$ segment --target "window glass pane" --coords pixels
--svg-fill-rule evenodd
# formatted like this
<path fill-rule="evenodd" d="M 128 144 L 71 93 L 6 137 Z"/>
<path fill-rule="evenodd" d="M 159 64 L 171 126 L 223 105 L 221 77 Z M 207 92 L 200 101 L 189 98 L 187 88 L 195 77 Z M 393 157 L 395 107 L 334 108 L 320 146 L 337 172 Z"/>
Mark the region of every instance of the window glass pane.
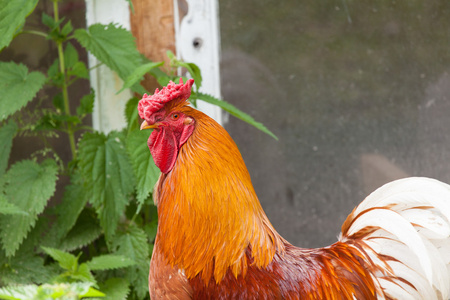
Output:
<path fill-rule="evenodd" d="M 336 241 L 336 237 L 345 218 L 365 196 L 383 183 L 405 176 L 430 176 L 450 183 L 450 0 L 411 1 L 331 0 L 313 1 L 283 0 L 220 1 L 222 52 L 221 76 L 223 97 L 261 121 L 279 137 L 277 141 L 242 122 L 230 117 L 226 127 L 237 143 L 247 164 L 256 190 L 264 208 L 275 227 L 284 237 L 297 246 L 310 247 L 324 246 Z"/>

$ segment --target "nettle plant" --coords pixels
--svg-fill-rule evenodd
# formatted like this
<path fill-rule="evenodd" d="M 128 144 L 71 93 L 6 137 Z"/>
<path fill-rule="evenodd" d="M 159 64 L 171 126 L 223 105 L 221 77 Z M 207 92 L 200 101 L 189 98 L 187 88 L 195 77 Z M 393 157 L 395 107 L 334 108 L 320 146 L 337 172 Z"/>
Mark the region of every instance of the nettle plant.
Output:
<path fill-rule="evenodd" d="M 157 226 L 157 215 L 151 193 L 160 171 L 154 165 L 147 146 L 148 132 L 140 132 L 137 108 L 138 98 L 129 99 L 125 109 L 127 127 L 107 134 L 96 131 L 81 122 L 93 112 L 95 94 L 91 91 L 80 99 L 73 99 L 67 88 L 78 80 L 89 80 L 89 71 L 85 63 L 79 60 L 79 54 L 74 46 L 76 42 L 116 73 L 124 82 L 123 89 L 129 88 L 137 94 L 150 93 L 139 83 L 148 72 L 162 85 L 176 79 L 175 71 L 183 67 L 195 80 L 196 85 L 191 97 L 193 105 L 199 100 L 217 105 L 237 117 L 273 136 L 264 126 L 228 103 L 199 92 L 202 81 L 200 70 L 195 64 L 182 62 L 169 52 L 171 73 L 167 74 L 159 69 L 162 64 L 147 60 L 137 51 L 133 37 L 130 32 L 115 24 L 95 24 L 86 29 L 74 29 L 70 20 L 58 16 L 58 0 L 53 0 L 53 16 L 43 14 L 41 19 L 48 32 L 37 31 L 25 25 L 26 19 L 34 10 L 39 0 L 0 0 L 0 49 L 5 49 L 18 34 L 34 34 L 54 42 L 59 54 L 46 73 L 30 70 L 22 63 L 0 62 L 0 207 L 0 299 L 76 299 L 88 297 L 106 297 L 110 299 L 148 299 L 148 268 Z M 44 146 L 28 158 L 9 165 L 12 144 L 18 135 L 23 139 L 40 137 Z M 62 143 L 69 141 L 71 159 L 65 162 L 47 140 L 56 139 Z M 56 87 L 60 92 L 53 97 L 51 108 L 37 94 L 47 86 Z M 59 180 L 58 189 L 62 189 L 60 198 L 54 195 Z M 74 100 L 78 105 L 74 111 L 69 107 Z M 75 137 L 81 135 L 78 142 Z"/>

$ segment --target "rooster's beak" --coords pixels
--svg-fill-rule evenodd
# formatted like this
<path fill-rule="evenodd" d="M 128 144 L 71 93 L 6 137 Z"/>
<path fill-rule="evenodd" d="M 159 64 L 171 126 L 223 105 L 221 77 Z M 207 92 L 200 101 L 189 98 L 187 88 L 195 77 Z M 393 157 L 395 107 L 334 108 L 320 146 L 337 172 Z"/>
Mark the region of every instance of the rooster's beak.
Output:
<path fill-rule="evenodd" d="M 150 125 L 149 125 L 145 120 L 141 123 L 140 130 L 149 129 L 157 128 L 158 126 L 158 124 L 154 123 L 156 124 Z"/>

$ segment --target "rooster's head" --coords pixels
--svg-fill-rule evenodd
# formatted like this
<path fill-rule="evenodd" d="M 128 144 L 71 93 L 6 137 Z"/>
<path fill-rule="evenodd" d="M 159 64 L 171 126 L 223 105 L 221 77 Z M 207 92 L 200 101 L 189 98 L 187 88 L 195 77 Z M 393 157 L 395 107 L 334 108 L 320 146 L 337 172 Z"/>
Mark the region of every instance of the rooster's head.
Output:
<path fill-rule="evenodd" d="M 154 130 L 151 134 L 148 143 L 150 151 L 156 164 L 162 172 L 166 174 L 170 172 L 175 164 L 180 147 L 186 142 L 193 132 L 195 127 L 195 119 L 185 114 L 191 110 L 188 106 L 188 99 L 191 93 L 191 88 L 195 80 L 190 79 L 184 84 L 181 78 L 179 84 L 171 82 L 165 87 L 160 90 L 156 89 L 155 93 L 151 95 L 144 94 L 143 98 L 139 102 L 138 107 L 139 115 L 144 120 L 141 125 L 141 130 L 153 128 Z"/>

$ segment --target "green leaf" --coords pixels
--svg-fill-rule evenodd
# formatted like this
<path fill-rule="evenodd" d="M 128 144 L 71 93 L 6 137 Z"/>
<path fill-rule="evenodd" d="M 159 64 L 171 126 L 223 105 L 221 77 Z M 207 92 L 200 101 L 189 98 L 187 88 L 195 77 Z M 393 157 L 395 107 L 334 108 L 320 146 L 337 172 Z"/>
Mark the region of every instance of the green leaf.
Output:
<path fill-rule="evenodd" d="M 106 240 L 110 240 L 115 233 L 120 216 L 123 214 L 128 201 L 127 196 L 134 190 L 134 180 L 133 171 L 127 154 L 125 150 L 122 133 L 113 132 L 106 136 L 101 133 L 93 132 L 95 133 L 85 133 L 79 144 L 79 164 L 81 168 L 85 182 L 88 184 L 88 188 L 91 195 L 91 202 L 96 209 L 100 219 L 100 223 L 105 232 Z"/>
<path fill-rule="evenodd" d="M 55 95 L 52 102 L 53 102 L 54 107 L 60 112 L 63 112 L 64 110 L 64 100 L 62 94 L 63 93 L 59 93 Z"/>
<path fill-rule="evenodd" d="M 38 287 L 36 297 L 31 299 L 42 300 L 53 299 L 70 300 L 81 299 L 87 297 L 104 297 L 105 295 L 101 292 L 91 287 L 93 284 L 89 282 L 73 282 L 71 283 L 47 284 L 42 285 Z"/>
<path fill-rule="evenodd" d="M 166 53 L 171 62 L 171 66 L 176 68 L 181 67 L 186 68 L 195 82 L 196 90 L 197 91 L 199 90 L 202 84 L 202 77 L 201 72 L 199 68 L 196 64 L 187 62 L 180 61 L 169 49 Z M 162 85 L 165 86 L 166 84 Z"/>
<path fill-rule="evenodd" d="M 55 207 L 55 213 L 57 217 L 50 230 L 46 235 L 41 244 L 42 245 L 50 247 L 57 247 L 68 251 L 75 249 L 74 244 L 76 243 L 80 243 L 79 237 L 71 235 L 67 236 L 76 223 L 80 215 L 88 200 L 88 196 L 81 181 L 81 176 L 75 172 L 75 174 L 71 176 L 71 180 L 70 184 L 65 186 L 64 193 L 61 202 Z M 97 232 L 99 230 L 93 227 L 92 229 L 93 233 Z M 66 239 L 61 243 L 61 239 L 66 236 Z M 92 225 L 92 221 L 87 224 Z M 87 221 L 84 218 L 83 221 Z"/>
<path fill-rule="evenodd" d="M 146 232 L 150 241 L 154 241 L 155 238 L 157 233 L 158 224 L 158 220 L 156 218 L 149 223 L 145 224 L 144 229 Z"/>
<path fill-rule="evenodd" d="M 86 282 L 74 282 L 72 283 L 44 284 L 40 286 L 34 285 L 17 285 L 0 288 L 0 299 L 14 299 L 22 300 L 26 299 L 31 300 L 31 299 L 36 300 L 58 299 L 63 300 L 73 300 L 88 297 L 104 297 L 105 294 L 93 288 L 92 287 L 92 283 Z"/>
<path fill-rule="evenodd" d="M 133 0 L 125 0 L 128 2 L 131 9 L 131 12 L 134 14 L 135 13 L 134 8 L 132 1 Z"/>
<path fill-rule="evenodd" d="M 56 185 L 58 165 L 52 160 L 48 159 L 40 165 L 32 161 L 25 160 L 14 164 L 4 176 L 4 181 L 6 182 L 5 193 L 6 199 L 20 209 L 28 212 L 28 216 L 20 215 L 7 215 L 2 217 L 0 221 L 0 237 L 7 256 L 12 256 L 15 252 L 26 236 L 29 230 L 34 227 L 38 216 L 44 209 L 49 199 L 54 193 Z"/>
<path fill-rule="evenodd" d="M 0 62 L 0 90 L 2 91 L 0 94 L 0 121 L 4 120 L 5 118 L 19 110 L 30 101 L 31 101 L 38 91 L 41 89 L 45 82 L 45 76 L 41 73 L 36 71 L 28 73 L 27 67 L 22 64 L 17 64 L 13 62 Z"/>
<path fill-rule="evenodd" d="M 85 298 L 101 297 L 105 297 L 105 294 L 91 287 L 90 287 L 86 293 L 80 294 L 80 298 L 84 299 Z"/>
<path fill-rule="evenodd" d="M 2 147 L 0 147 L 0 177 L 3 175 L 7 168 L 11 150 L 13 138 L 15 137 L 18 128 L 16 124 L 16 123 L 11 120 L 12 121 L 10 121 L 0 128 L 0 140 L 2 144 Z"/>
<path fill-rule="evenodd" d="M 63 27 L 61 31 L 61 34 L 64 36 L 66 36 L 73 31 L 73 27 L 71 23 L 71 20 L 69 20 Z"/>
<path fill-rule="evenodd" d="M 249 115 L 243 112 L 231 104 L 227 102 L 218 99 L 210 95 L 205 94 L 201 93 L 197 93 L 193 96 L 200 100 L 218 106 L 226 111 L 232 115 L 253 126 L 274 138 L 274 139 L 278 140 L 278 138 L 268 129 L 261 123 L 256 121 Z"/>
<path fill-rule="evenodd" d="M 48 15 L 44 12 L 42 15 L 41 19 L 42 23 L 51 29 L 55 28 L 57 25 L 54 18 Z"/>
<path fill-rule="evenodd" d="M 67 43 L 66 47 L 64 51 L 64 57 L 65 67 L 69 69 L 73 67 L 79 60 L 78 52 L 77 51 L 74 46 L 70 43 Z"/>
<path fill-rule="evenodd" d="M 58 218 L 55 225 L 58 229 L 61 236 L 67 234 L 72 227 L 73 227 L 86 204 L 88 199 L 85 189 L 81 183 L 80 184 L 81 179 L 79 174 L 75 174 L 75 175 L 71 177 L 71 184 L 66 186 L 61 203 L 57 208 L 57 214 Z"/>
<path fill-rule="evenodd" d="M 84 282 L 88 282 L 92 283 L 96 285 L 97 284 L 95 279 L 86 263 L 83 263 L 79 265 L 77 270 L 70 275 L 71 278 L 79 280 Z"/>
<path fill-rule="evenodd" d="M 58 274 L 54 272 L 53 267 L 44 266 L 44 260 L 28 251 L 26 256 L 18 252 L 18 254 L 10 259 L 3 261 L 0 267 L 0 282 L 5 285 L 8 284 L 18 284 L 41 283 L 50 280 Z"/>
<path fill-rule="evenodd" d="M 137 108 L 138 104 L 138 103 L 140 99 L 133 97 L 126 103 L 125 110 L 125 117 L 127 121 L 128 127 L 128 131 L 138 130 L 140 126 L 139 121 L 139 116 Z"/>
<path fill-rule="evenodd" d="M 77 107 L 76 112 L 77 110 L 77 115 L 82 116 L 84 116 L 93 112 L 94 102 L 95 98 L 95 94 L 94 90 L 91 90 L 91 93 L 83 96 L 80 101 L 80 105 Z"/>
<path fill-rule="evenodd" d="M 9 286 L 1 288 L 0 289 L 0 299 L 15 300 L 31 299 L 35 299 L 35 296 L 37 293 L 38 286 L 34 285 L 28 285 L 24 286 Z"/>
<path fill-rule="evenodd" d="M 138 67 L 128 76 L 124 82 L 123 86 L 116 94 L 120 93 L 124 90 L 131 87 L 142 80 L 144 75 L 154 68 L 162 66 L 165 62 L 154 63 L 156 62 L 151 62 L 146 64 L 145 64 Z"/>
<path fill-rule="evenodd" d="M 160 171 L 156 166 L 150 153 L 147 142 L 149 135 L 148 131 L 135 130 L 129 133 L 127 140 L 127 149 L 130 156 L 137 184 L 136 188 L 137 192 L 137 199 L 140 208 L 152 191 L 160 175 Z"/>
<path fill-rule="evenodd" d="M 59 63 L 59 59 L 57 57 L 53 62 L 51 66 L 49 68 L 47 72 L 47 74 L 50 79 L 54 79 L 58 77 L 60 77 Z"/>
<path fill-rule="evenodd" d="M 45 252 L 46 253 L 51 256 L 54 260 L 58 262 L 61 267 L 62 268 L 66 270 L 72 271 L 77 269 L 78 265 L 78 258 L 72 254 L 53 248 L 45 247 L 41 247 Z"/>
<path fill-rule="evenodd" d="M 18 214 L 27 215 L 29 214 L 25 211 L 16 206 L 8 202 L 4 196 L 0 194 L 0 214 Z"/>
<path fill-rule="evenodd" d="M 141 299 L 148 293 L 148 283 L 147 279 L 148 275 L 148 268 L 150 259 L 149 256 L 149 244 L 145 232 L 140 228 L 135 225 L 130 225 L 127 229 L 127 231 L 118 233 L 113 242 L 113 248 L 116 249 L 116 254 L 122 255 L 131 259 L 137 263 L 136 266 L 129 267 L 126 273 L 126 277 L 132 285 Z"/>
<path fill-rule="evenodd" d="M 83 29 L 78 29 L 74 31 L 74 36 L 80 43 L 83 46 L 97 58 L 118 74 L 121 79 L 124 80 L 141 64 L 142 60 L 139 52 L 137 51 L 134 38 L 129 31 L 115 24 L 108 24 L 110 25 L 96 24 L 91 25 L 87 30 Z"/>
<path fill-rule="evenodd" d="M 63 127 L 64 122 L 75 125 L 80 123 L 82 121 L 76 116 L 71 115 L 59 114 L 50 113 L 42 116 L 42 117 L 38 122 L 35 127 L 35 130 L 48 130 L 59 129 Z"/>
<path fill-rule="evenodd" d="M 67 71 L 67 74 L 70 76 L 75 76 L 80 78 L 89 79 L 89 72 L 84 63 L 85 62 L 79 61 L 75 63 L 75 64 L 72 68 Z"/>
<path fill-rule="evenodd" d="M 134 261 L 124 256 L 118 255 L 106 254 L 108 255 L 104 255 L 93 257 L 90 261 L 86 262 L 86 263 L 90 269 L 91 270 L 109 270 L 127 267 L 137 264 Z"/>
<path fill-rule="evenodd" d="M 122 278 L 111 278 L 100 284 L 100 290 L 102 290 L 106 295 L 106 296 L 105 300 L 127 299 L 130 290 L 129 289 L 129 284 L 127 280 Z"/>
<path fill-rule="evenodd" d="M 66 251 L 72 251 L 83 247 L 91 243 L 101 236 L 102 232 L 102 229 L 98 223 L 97 218 L 89 209 L 85 209 L 80 215 L 76 223 L 67 235 L 63 240 L 59 248 Z"/>
<path fill-rule="evenodd" d="M 39 0 L 0 0 L 0 50 L 6 46 L 8 46 L 11 41 L 19 28 L 21 28 L 25 22 L 25 18 L 34 10 Z"/>

